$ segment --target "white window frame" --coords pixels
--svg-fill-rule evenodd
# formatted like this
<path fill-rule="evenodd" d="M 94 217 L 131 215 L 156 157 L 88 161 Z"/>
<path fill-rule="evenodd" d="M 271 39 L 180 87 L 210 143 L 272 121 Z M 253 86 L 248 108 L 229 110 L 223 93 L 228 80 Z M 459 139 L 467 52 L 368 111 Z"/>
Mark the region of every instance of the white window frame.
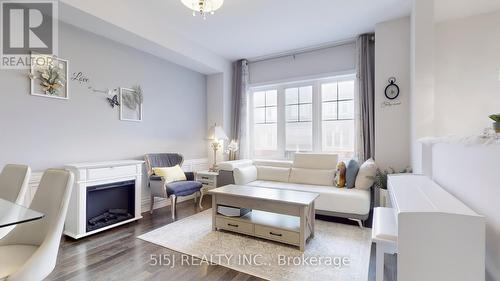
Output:
<path fill-rule="evenodd" d="M 251 158 L 255 158 L 254 143 L 254 118 L 253 93 L 262 91 L 277 90 L 277 151 L 272 155 L 267 158 L 272 159 L 284 160 L 286 156 L 286 137 L 285 88 L 292 88 L 308 86 L 312 86 L 312 120 L 313 130 L 312 134 L 313 142 L 313 148 L 312 152 L 322 152 L 322 109 L 321 86 L 323 84 L 333 83 L 345 81 L 356 81 L 356 77 L 354 73 L 349 74 L 311 79 L 299 79 L 295 82 L 288 82 L 254 86 L 249 87 L 248 109 L 249 125 L 249 154 Z"/>

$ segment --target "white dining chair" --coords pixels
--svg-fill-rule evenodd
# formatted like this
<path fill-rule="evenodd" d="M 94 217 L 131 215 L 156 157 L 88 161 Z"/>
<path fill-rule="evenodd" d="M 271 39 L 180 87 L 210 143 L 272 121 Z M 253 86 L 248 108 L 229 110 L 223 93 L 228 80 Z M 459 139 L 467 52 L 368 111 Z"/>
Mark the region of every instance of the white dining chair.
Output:
<path fill-rule="evenodd" d="M 65 219 L 71 195 L 74 180 L 74 176 L 70 171 L 51 169 L 44 172 L 38 189 L 33 199 L 29 208 L 42 213 L 46 216 L 39 220 L 20 224 L 0 240 L 0 281 L 40 281 L 47 277 L 55 267 L 62 233 Z"/>
<path fill-rule="evenodd" d="M 27 202 L 25 202 L 26 195 L 28 191 L 28 185 L 31 173 L 31 170 L 29 166 L 24 165 L 6 164 L 0 174 L 0 198 L 4 199 L 8 201 L 22 205 Z M 0 228 L 0 239 L 9 233 L 15 226 Z"/>
<path fill-rule="evenodd" d="M 28 189 L 28 185 L 31 173 L 31 170 L 29 166 L 24 165 L 6 164 L 0 174 L 0 198 L 19 204 L 23 203 Z"/>

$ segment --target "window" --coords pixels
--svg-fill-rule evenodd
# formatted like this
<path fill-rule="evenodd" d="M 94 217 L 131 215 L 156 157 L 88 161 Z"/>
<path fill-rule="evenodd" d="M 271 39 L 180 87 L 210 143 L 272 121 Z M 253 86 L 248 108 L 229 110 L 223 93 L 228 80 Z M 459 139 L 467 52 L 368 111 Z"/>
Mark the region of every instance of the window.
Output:
<path fill-rule="evenodd" d="M 251 156 L 257 158 L 291 159 L 294 152 L 331 152 L 339 154 L 339 158 L 345 160 L 351 158 L 354 154 L 354 75 L 278 85 L 266 87 L 251 88 L 250 109 L 250 124 Z"/>
<path fill-rule="evenodd" d="M 254 126 L 253 131 L 253 149 L 256 157 L 261 157 L 272 156 L 277 149 L 277 90 L 270 90 L 266 91 L 253 92 L 253 122 Z"/>
<path fill-rule="evenodd" d="M 339 153 L 339 158 L 344 159 L 352 158 L 354 153 L 354 81 L 343 81 L 341 82 L 325 83 L 321 85 L 322 119 L 322 151 L 327 151 Z"/>
<path fill-rule="evenodd" d="M 288 152 L 301 151 L 313 151 L 313 127 L 312 123 L 313 119 L 312 112 L 312 86 L 304 86 L 306 87 L 285 88 L 285 113 L 286 129 L 285 127 L 286 134 L 285 138 L 286 142 L 286 146 L 285 150 Z"/>

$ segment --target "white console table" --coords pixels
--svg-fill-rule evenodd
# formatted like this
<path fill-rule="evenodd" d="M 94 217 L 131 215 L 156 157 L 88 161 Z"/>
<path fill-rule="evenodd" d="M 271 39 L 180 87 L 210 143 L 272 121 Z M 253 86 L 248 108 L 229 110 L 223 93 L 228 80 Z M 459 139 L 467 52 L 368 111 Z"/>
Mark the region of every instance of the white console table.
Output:
<path fill-rule="evenodd" d="M 77 239 L 99 232 L 121 225 L 137 220 L 142 218 L 141 213 L 141 191 L 143 166 L 144 161 L 132 160 L 125 160 L 121 161 L 117 161 L 90 163 L 66 164 L 65 168 L 71 171 L 75 174 L 75 181 L 69 206 L 65 224 L 64 234 L 73 238 Z M 131 183 L 135 181 L 133 204 L 133 217 L 92 231 L 87 231 L 87 197 L 88 191 L 97 186 L 103 186 L 123 182 L 127 182 Z"/>

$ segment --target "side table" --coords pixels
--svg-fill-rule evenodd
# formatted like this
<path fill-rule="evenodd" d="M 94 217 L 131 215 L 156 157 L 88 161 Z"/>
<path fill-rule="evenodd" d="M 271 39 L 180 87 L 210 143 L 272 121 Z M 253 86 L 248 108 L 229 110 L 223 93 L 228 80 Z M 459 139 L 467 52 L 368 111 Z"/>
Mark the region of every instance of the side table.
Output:
<path fill-rule="evenodd" d="M 199 171 L 195 173 L 195 180 L 202 183 L 203 186 L 201 190 L 201 196 L 199 202 L 199 206 L 201 210 L 202 207 L 202 201 L 203 197 L 209 190 L 217 188 L 217 182 L 218 172 L 212 172 L 205 170 L 207 171 Z"/>

